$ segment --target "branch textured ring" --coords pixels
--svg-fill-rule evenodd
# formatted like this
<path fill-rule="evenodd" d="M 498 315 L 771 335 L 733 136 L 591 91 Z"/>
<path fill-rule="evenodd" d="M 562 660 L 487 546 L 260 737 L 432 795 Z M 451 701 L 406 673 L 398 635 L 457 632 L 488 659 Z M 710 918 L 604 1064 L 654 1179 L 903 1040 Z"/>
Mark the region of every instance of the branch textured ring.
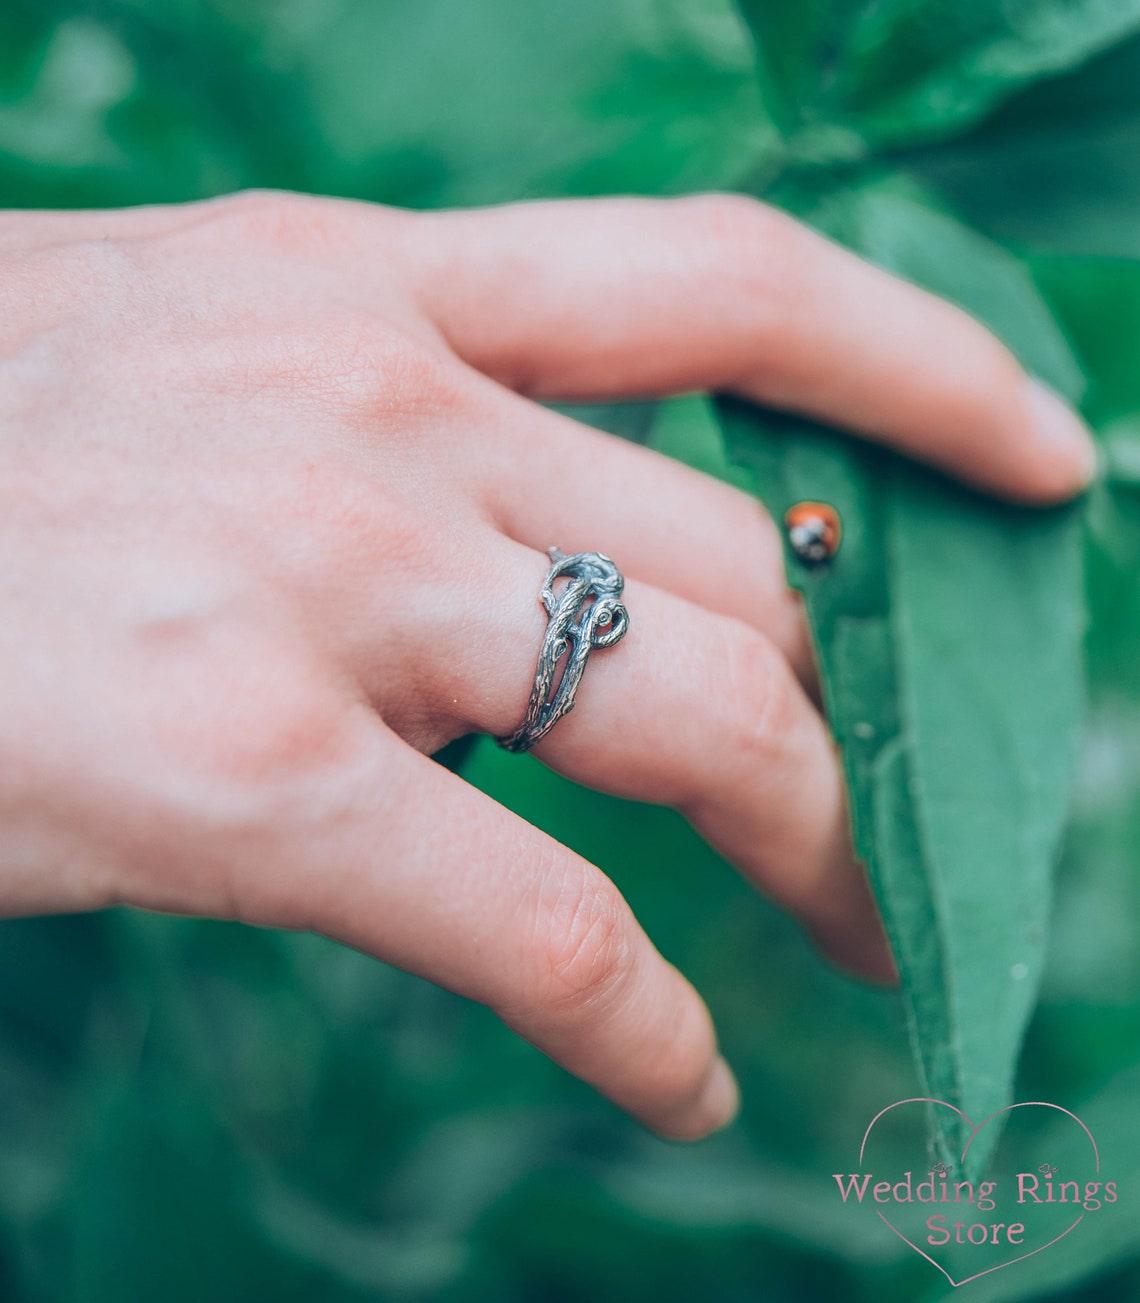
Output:
<path fill-rule="evenodd" d="M 511 735 L 497 739 L 500 745 L 511 752 L 524 752 L 534 746 L 574 706 L 576 694 L 592 649 L 612 647 L 624 637 L 629 625 L 629 614 L 620 600 L 625 580 L 611 559 L 596 551 L 568 556 L 555 546 L 547 550 L 552 562 L 539 596 L 549 618 L 525 719 Z M 554 584 L 563 577 L 569 581 L 559 594 L 555 592 Z M 564 660 L 560 678 L 557 671 Z"/>

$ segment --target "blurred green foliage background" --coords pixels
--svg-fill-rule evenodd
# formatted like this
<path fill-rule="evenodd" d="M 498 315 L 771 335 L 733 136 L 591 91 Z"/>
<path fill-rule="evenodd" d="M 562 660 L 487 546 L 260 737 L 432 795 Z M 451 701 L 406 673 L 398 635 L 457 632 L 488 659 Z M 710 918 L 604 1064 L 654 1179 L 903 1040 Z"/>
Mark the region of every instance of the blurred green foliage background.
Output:
<path fill-rule="evenodd" d="M 1140 367 L 1140 4 L 1118 0 L 748 0 L 354 0 L 5 0 L 0 12 L 0 205 L 69 206 L 188 200 L 247 186 L 279 186 L 424 207 L 568 194 L 748 188 L 825 225 L 838 200 L 888 187 L 958 234 L 936 257 L 944 293 L 987 277 L 1011 288 L 1012 311 L 1052 312 L 1086 373 L 1085 410 L 1102 435 L 1108 476 L 1087 502 L 1090 700 L 1085 751 L 1059 887 L 1044 994 L 1028 1038 L 1017 1097 L 1049 1099 L 1082 1113 L 1123 1190 L 1118 1214 L 1092 1219 L 1061 1245 L 967 1287 L 971 1300 L 1140 1299 L 1140 674 Z M 654 1140 L 505 1030 L 486 1011 L 320 939 L 133 913 L 7 922 L 0 926 L 0 1298 L 6 1303 L 173 1303 L 194 1299 L 527 1301 L 939 1300 L 953 1291 L 899 1240 L 839 1203 L 830 1172 L 851 1170 L 869 1117 L 916 1089 L 898 998 L 864 990 L 827 970 L 784 918 L 751 893 L 670 814 L 592 795 L 481 742 L 461 762 L 468 778 L 604 867 L 626 894 L 654 940 L 706 995 L 745 1093 L 740 1123 L 711 1142 L 686 1148 Z M 699 401 L 673 403 L 650 435 L 658 446 L 728 475 L 716 431 Z M 900 1155 L 922 1152 L 919 1132 L 895 1137 Z"/>

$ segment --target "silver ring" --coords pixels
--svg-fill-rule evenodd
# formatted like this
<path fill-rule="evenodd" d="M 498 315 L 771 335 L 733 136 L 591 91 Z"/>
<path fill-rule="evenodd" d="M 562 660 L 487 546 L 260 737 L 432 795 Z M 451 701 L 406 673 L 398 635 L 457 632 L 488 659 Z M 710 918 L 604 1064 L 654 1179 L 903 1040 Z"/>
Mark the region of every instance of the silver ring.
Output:
<path fill-rule="evenodd" d="M 552 562 L 539 597 L 549 616 L 549 620 L 524 721 L 511 735 L 496 740 L 509 752 L 529 751 L 572 708 L 591 650 L 613 646 L 628 632 L 629 614 L 620 600 L 625 580 L 611 559 L 595 551 L 567 556 L 554 546 L 547 550 Z M 569 581 L 558 595 L 553 584 L 562 577 Z M 565 658 L 561 675 L 555 683 L 559 665 Z"/>

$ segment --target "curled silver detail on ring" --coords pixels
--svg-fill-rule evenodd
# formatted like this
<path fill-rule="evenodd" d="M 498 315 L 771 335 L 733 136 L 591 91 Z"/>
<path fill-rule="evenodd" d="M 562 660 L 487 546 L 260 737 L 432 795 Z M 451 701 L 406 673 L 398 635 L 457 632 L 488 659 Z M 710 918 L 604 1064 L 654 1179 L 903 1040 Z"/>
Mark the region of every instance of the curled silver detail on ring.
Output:
<path fill-rule="evenodd" d="M 541 591 L 541 601 L 550 617 L 525 718 L 513 734 L 497 740 L 508 751 L 522 752 L 531 748 L 572 708 L 591 650 L 613 646 L 625 635 L 629 624 L 628 612 L 620 600 L 625 579 L 610 558 L 595 552 L 566 555 L 555 546 L 547 550 L 552 562 Z M 568 582 L 561 592 L 555 593 L 555 583 L 564 577 Z"/>

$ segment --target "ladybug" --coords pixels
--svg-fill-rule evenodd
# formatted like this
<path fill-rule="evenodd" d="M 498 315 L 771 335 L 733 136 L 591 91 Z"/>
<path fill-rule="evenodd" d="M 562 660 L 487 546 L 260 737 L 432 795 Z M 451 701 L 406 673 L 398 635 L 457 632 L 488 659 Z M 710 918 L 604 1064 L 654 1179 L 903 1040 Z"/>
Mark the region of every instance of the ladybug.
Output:
<path fill-rule="evenodd" d="M 840 518 L 836 510 L 827 503 L 804 501 L 794 505 L 785 513 L 784 522 L 790 547 L 797 557 L 807 565 L 817 566 L 831 559 L 837 552 L 841 541 L 842 527 Z"/>

